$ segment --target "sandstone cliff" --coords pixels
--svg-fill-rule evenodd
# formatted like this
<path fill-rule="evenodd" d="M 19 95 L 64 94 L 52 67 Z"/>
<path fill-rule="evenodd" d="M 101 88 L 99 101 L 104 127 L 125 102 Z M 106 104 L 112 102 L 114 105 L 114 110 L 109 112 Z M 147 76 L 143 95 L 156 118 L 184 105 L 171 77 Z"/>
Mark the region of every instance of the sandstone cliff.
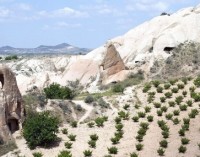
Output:
<path fill-rule="evenodd" d="M 7 141 L 12 139 L 11 133 L 19 129 L 20 129 L 22 122 L 24 118 L 24 108 L 22 98 L 17 85 L 16 79 L 14 74 L 8 67 L 1 65 L 0 66 L 0 82 L 1 86 L 0 93 L 0 136 L 3 141 L 3 142 L 7 142 Z"/>

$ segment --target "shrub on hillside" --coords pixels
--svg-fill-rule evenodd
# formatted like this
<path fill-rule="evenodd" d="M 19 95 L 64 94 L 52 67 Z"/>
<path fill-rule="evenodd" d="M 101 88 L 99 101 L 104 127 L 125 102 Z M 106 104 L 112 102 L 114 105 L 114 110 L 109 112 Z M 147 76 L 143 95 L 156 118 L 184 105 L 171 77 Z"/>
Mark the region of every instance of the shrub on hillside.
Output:
<path fill-rule="evenodd" d="M 124 89 L 124 87 L 122 85 L 118 83 L 119 84 L 114 85 L 112 89 L 113 92 L 118 93 L 123 93 Z"/>
<path fill-rule="evenodd" d="M 87 103 L 92 103 L 94 101 L 94 97 L 91 95 L 89 95 L 85 98 L 84 102 Z"/>
<path fill-rule="evenodd" d="M 14 60 L 18 59 L 18 56 L 16 55 L 13 55 L 5 57 L 5 60 Z"/>
<path fill-rule="evenodd" d="M 56 133 L 58 133 L 58 128 L 59 122 L 58 118 L 51 115 L 50 112 L 44 112 L 40 113 L 34 113 L 34 114 L 27 117 L 24 124 L 23 133 L 25 139 L 26 139 L 28 146 L 32 149 L 33 149 L 37 146 L 46 146 L 51 143 L 56 141 L 57 140 L 57 136 Z"/>
<path fill-rule="evenodd" d="M 52 99 L 72 99 L 74 96 L 74 94 L 72 90 L 71 89 L 67 87 L 63 87 L 56 83 L 54 83 L 48 86 L 49 87 L 44 88 L 44 92 L 45 92 L 47 98 Z"/>
<path fill-rule="evenodd" d="M 195 82 L 193 82 L 196 87 L 200 87 L 200 76 L 199 76 L 193 81 Z"/>

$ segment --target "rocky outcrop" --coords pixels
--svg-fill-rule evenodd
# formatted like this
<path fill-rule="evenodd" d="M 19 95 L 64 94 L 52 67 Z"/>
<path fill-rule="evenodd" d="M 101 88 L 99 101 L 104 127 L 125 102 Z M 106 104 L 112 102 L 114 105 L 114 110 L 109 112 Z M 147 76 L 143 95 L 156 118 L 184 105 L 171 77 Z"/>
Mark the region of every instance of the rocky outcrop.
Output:
<path fill-rule="evenodd" d="M 22 98 L 17 85 L 16 79 L 14 74 L 8 67 L 1 65 L 0 66 L 0 82 L 1 86 L 0 93 L 0 136 L 4 143 L 12 139 L 12 137 L 11 133 L 21 128 L 21 125 L 23 121 L 24 117 L 24 108 Z"/>
<path fill-rule="evenodd" d="M 103 60 L 102 64 L 100 65 L 101 75 L 102 82 L 103 82 L 108 78 L 113 75 L 118 73 L 126 69 L 125 65 L 121 57 L 120 56 L 120 55 L 113 44 L 109 44 L 107 47 L 107 51 Z"/>

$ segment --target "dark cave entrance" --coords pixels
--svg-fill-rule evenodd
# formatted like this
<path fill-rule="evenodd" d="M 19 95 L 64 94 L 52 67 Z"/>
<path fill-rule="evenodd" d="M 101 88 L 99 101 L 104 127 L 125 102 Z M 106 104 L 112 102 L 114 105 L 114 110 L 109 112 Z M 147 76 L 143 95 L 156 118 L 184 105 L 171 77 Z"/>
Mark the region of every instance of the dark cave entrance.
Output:
<path fill-rule="evenodd" d="M 3 88 L 4 84 L 4 78 L 3 74 L 0 74 L 0 87 Z"/>
<path fill-rule="evenodd" d="M 19 124 L 18 120 L 13 118 L 14 119 L 9 119 L 8 121 L 8 125 L 9 129 L 11 132 L 12 133 L 18 130 L 19 130 Z"/>

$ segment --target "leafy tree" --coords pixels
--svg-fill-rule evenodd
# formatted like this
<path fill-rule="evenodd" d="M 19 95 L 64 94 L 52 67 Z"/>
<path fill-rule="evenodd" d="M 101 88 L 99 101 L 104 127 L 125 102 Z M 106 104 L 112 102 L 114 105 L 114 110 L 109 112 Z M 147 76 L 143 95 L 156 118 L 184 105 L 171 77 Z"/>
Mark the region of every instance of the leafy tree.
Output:
<path fill-rule="evenodd" d="M 67 87 L 63 87 L 56 83 L 54 83 L 48 86 L 49 87 L 44 88 L 44 92 L 45 92 L 47 98 L 52 99 L 72 99 L 74 96 L 74 94 L 72 90 L 71 89 Z"/>
<path fill-rule="evenodd" d="M 58 118 L 51 115 L 50 112 L 44 112 L 40 113 L 35 113 L 27 117 L 24 123 L 23 132 L 24 137 L 26 140 L 30 148 L 33 149 L 37 146 L 48 146 L 46 145 L 56 141 L 57 140 L 57 136 L 56 133 L 58 133 L 59 122 Z"/>

